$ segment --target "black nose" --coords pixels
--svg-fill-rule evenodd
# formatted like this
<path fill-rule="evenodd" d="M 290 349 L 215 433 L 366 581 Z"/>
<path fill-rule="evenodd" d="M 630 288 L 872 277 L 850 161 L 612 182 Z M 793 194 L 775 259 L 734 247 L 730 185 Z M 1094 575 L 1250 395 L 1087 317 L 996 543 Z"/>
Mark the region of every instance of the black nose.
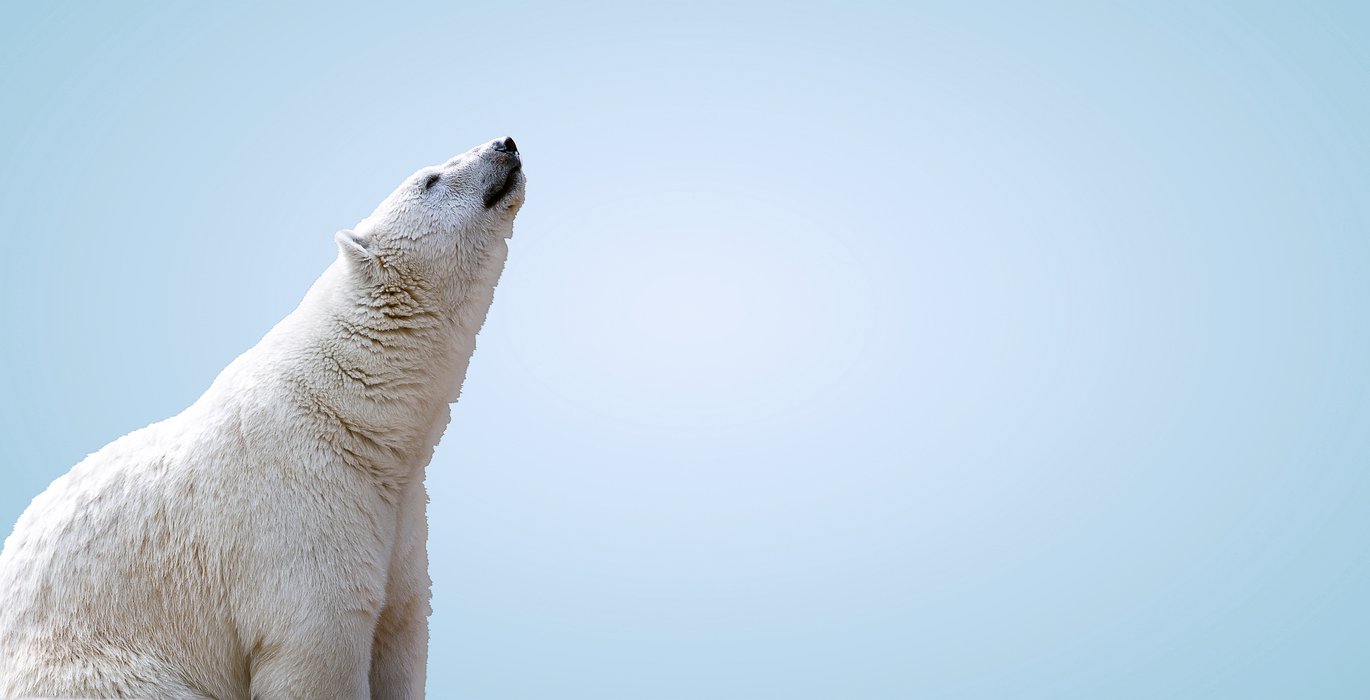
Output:
<path fill-rule="evenodd" d="M 510 136 L 496 141 L 494 147 L 496 151 L 517 153 L 518 151 L 515 141 Z"/>

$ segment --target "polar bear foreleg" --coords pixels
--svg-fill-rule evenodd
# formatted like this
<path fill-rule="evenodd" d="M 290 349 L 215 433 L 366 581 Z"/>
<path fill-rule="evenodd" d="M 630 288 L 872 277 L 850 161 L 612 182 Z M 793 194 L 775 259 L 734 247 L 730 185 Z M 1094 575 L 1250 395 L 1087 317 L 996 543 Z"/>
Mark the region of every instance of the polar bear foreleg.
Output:
<path fill-rule="evenodd" d="M 383 611 L 377 630 L 370 674 L 372 700 L 420 700 L 424 697 L 428 640 L 428 598 L 426 593 L 394 602 Z"/>
<path fill-rule="evenodd" d="M 370 679 L 373 700 L 420 700 L 424 697 L 428 649 L 431 584 L 428 568 L 426 506 L 428 500 L 421 473 L 405 491 L 399 515 L 396 542 L 386 588 L 386 600 L 375 631 Z"/>
<path fill-rule="evenodd" d="M 370 698 L 368 673 L 371 650 L 369 620 L 358 619 L 355 624 L 308 630 L 297 630 L 288 642 L 266 646 L 252 658 L 251 669 L 250 697 L 254 700 L 366 700 Z"/>

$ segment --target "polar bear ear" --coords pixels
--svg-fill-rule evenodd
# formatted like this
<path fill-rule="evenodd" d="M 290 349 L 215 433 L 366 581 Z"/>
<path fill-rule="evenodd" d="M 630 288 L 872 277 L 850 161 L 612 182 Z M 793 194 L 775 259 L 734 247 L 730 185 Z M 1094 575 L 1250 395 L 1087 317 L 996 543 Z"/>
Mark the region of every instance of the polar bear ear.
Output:
<path fill-rule="evenodd" d="M 376 254 L 367 246 L 367 242 L 348 228 L 336 232 L 334 238 L 341 252 L 355 268 L 370 270 L 379 264 Z"/>

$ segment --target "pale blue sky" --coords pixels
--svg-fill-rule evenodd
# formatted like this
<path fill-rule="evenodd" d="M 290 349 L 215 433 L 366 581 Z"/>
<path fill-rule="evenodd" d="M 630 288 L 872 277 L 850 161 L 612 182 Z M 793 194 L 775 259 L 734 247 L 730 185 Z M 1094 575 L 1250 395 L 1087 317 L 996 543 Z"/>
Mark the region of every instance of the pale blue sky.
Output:
<path fill-rule="evenodd" d="M 430 467 L 435 595 L 430 696 L 468 699 L 1355 698 L 1370 696 L 1370 16 L 1362 4 L 1214 3 L 814 4 L 687 4 L 307 6 L 109 3 L 0 5 L 0 196 L 7 266 L 1 279 L 0 530 L 71 463 L 125 432 L 178 412 L 293 305 L 334 254 L 332 231 L 355 224 L 407 173 L 501 134 L 518 139 L 530 181 L 508 265 L 452 424 Z"/>

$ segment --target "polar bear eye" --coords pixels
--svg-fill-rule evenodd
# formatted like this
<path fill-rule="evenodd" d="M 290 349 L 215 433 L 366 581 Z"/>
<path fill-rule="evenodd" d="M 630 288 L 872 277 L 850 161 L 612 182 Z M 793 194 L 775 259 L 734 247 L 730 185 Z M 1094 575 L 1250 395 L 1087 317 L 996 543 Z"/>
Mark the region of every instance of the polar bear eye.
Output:
<path fill-rule="evenodd" d="M 436 184 L 440 181 L 440 174 L 432 174 L 425 180 L 424 187 L 425 191 L 429 190 Z"/>

